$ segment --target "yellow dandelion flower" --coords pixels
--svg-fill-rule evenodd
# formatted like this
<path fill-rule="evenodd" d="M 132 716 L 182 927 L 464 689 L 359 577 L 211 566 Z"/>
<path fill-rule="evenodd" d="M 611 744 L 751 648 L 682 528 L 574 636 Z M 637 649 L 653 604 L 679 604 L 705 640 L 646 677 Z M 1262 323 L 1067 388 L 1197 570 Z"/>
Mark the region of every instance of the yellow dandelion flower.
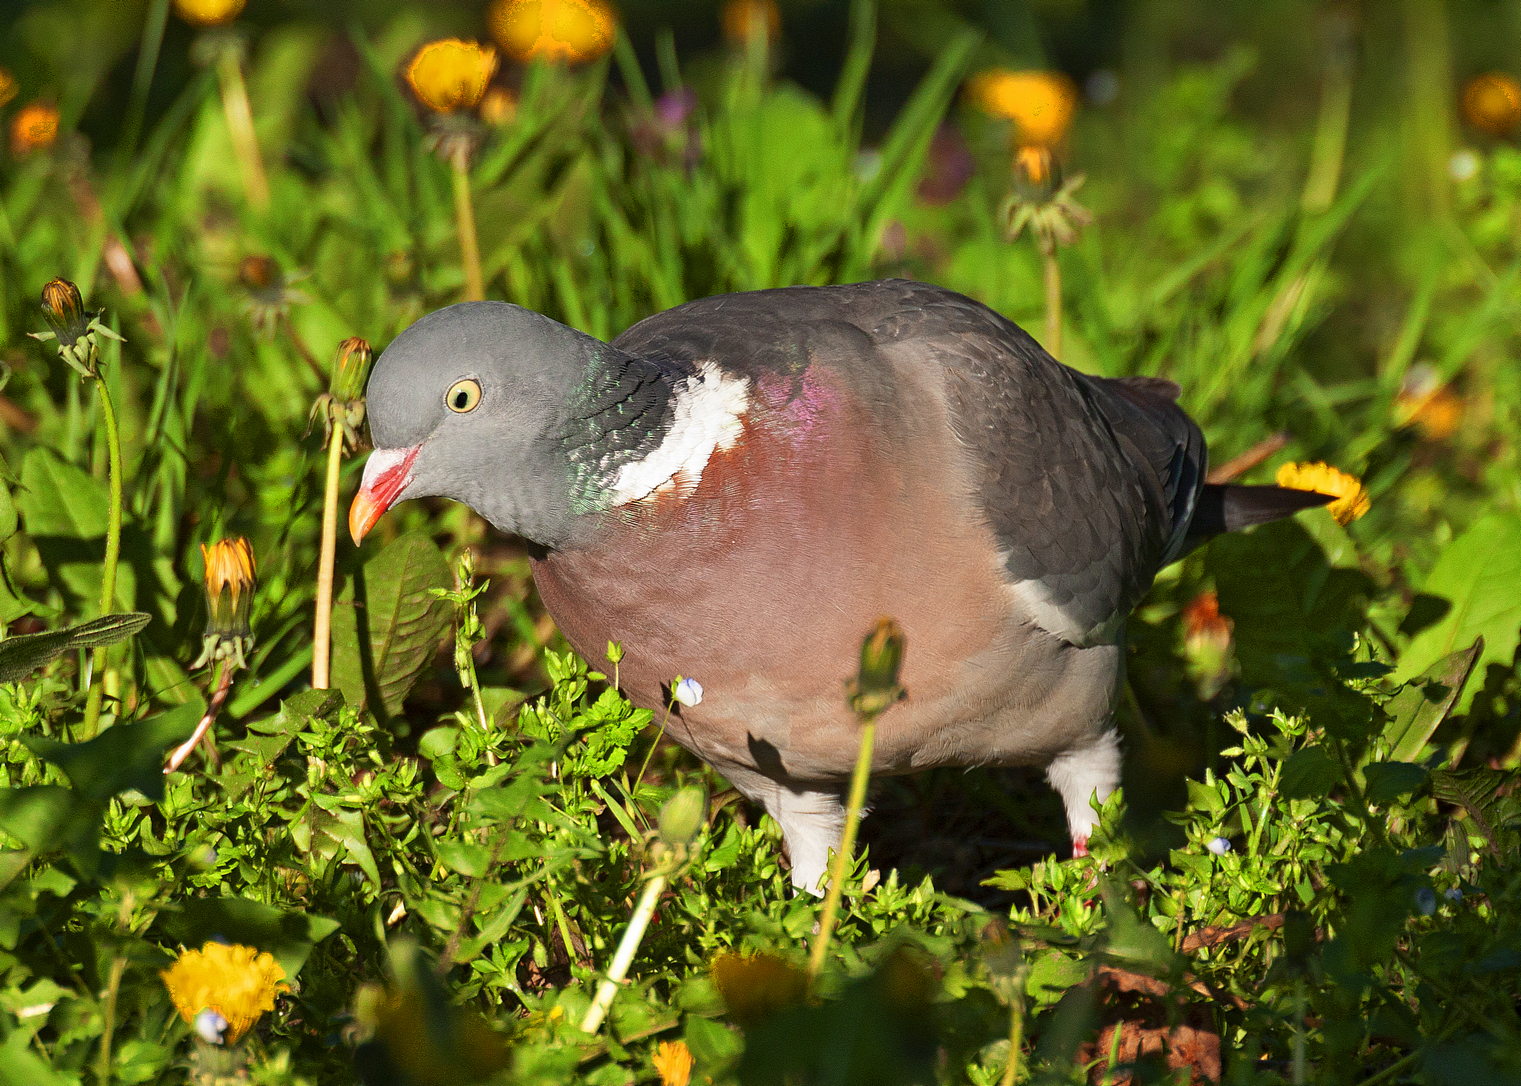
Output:
<path fill-rule="evenodd" d="M 431 109 L 443 113 L 472 109 L 481 101 L 498 64 L 496 50 L 490 47 L 451 38 L 430 42 L 421 48 L 410 63 L 405 74 L 406 80 L 420 100 Z"/>
<path fill-rule="evenodd" d="M 212 1010 L 227 1022 L 227 1043 L 235 1043 L 267 1012 L 274 1009 L 275 995 L 289 991 L 284 972 L 269 953 L 246 946 L 208 942 L 199 950 L 183 950 L 174 965 L 160 973 L 174 1005 L 186 1023 L 194 1026 L 201 1011 Z"/>
<path fill-rule="evenodd" d="M 246 0 L 174 0 L 174 7 L 177 13 L 183 20 L 192 25 L 205 27 L 222 25 L 231 21 L 243 10 Z"/>
<path fill-rule="evenodd" d="M 1279 486 L 1330 495 L 1337 499 L 1327 507 L 1339 524 L 1346 525 L 1368 513 L 1371 503 L 1369 497 L 1358 477 L 1341 471 L 1322 462 L 1284 464 L 1277 470 L 1276 481 Z"/>
<path fill-rule="evenodd" d="M 13 75 L 6 69 L 0 67 L 0 107 L 8 104 L 19 93 L 19 86 Z"/>
<path fill-rule="evenodd" d="M 774 954 L 725 952 L 715 957 L 710 965 L 710 974 L 732 1017 L 742 1025 L 760 1021 L 784 1009 L 801 1003 L 806 996 L 807 977 L 803 970 Z"/>
<path fill-rule="evenodd" d="M 659 1075 L 661 1086 L 688 1086 L 693 1066 L 693 1056 L 686 1044 L 680 1040 L 673 1042 L 663 1042 L 659 1044 L 652 1058 L 653 1065 Z"/>
<path fill-rule="evenodd" d="M 57 140 L 60 118 L 58 108 L 49 102 L 31 102 L 18 111 L 12 120 L 10 137 L 13 153 L 19 156 L 49 147 Z"/>
<path fill-rule="evenodd" d="M 1068 128 L 1076 110 L 1077 94 L 1071 80 L 1060 73 L 995 69 L 975 75 L 968 84 L 968 96 L 984 112 L 1012 120 L 1018 129 L 1020 144 L 1048 146 L 1060 142 Z"/>
<path fill-rule="evenodd" d="M 487 20 L 494 38 L 509 55 L 524 63 L 539 56 L 551 61 L 579 63 L 597 59 L 612 48 L 619 24 L 613 10 L 604 0 L 496 0 L 488 10 Z"/>
<path fill-rule="evenodd" d="M 1473 126 L 1491 134 L 1503 136 L 1513 129 L 1521 118 L 1521 83 L 1508 73 L 1490 72 L 1471 79 L 1464 87 L 1462 98 L 1463 115 Z"/>
<path fill-rule="evenodd" d="M 728 0 L 722 10 L 721 21 L 724 37 L 735 44 L 744 44 L 757 29 L 763 29 L 769 40 L 774 40 L 779 33 L 781 25 L 780 11 L 774 0 Z"/>

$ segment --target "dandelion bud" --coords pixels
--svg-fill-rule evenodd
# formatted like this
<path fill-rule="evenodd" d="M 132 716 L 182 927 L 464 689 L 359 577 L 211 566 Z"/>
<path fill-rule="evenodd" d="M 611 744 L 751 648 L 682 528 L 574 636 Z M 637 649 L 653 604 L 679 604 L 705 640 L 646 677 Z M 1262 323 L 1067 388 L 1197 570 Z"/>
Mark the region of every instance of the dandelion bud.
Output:
<path fill-rule="evenodd" d="M 852 709 L 863 718 L 873 718 L 905 696 L 905 692 L 898 679 L 906 647 L 906 636 L 900 626 L 890 618 L 879 618 L 876 628 L 863 642 L 858 673 L 849 686 L 848 694 Z"/>
<path fill-rule="evenodd" d="M 243 258 L 238 267 L 238 277 L 243 286 L 252 291 L 264 291 L 279 285 L 281 277 L 278 265 L 270 256 L 256 254 Z"/>
<path fill-rule="evenodd" d="M 768 41 L 774 41 L 780 32 L 781 16 L 775 0 L 728 0 L 722 10 L 721 21 L 724 38 L 738 45 L 745 45 L 754 35 L 764 34 Z"/>
<path fill-rule="evenodd" d="M 659 1076 L 661 1086 L 688 1086 L 694 1062 L 693 1055 L 685 1042 L 679 1040 L 672 1042 L 661 1042 L 652 1057 L 652 1063 Z"/>
<path fill-rule="evenodd" d="M 76 285 L 62 278 L 54 278 L 43 288 L 41 302 L 44 318 L 57 337 L 60 347 L 71 347 L 86 333 L 90 316 L 85 310 L 82 297 Z"/>
<path fill-rule="evenodd" d="M 351 336 L 340 344 L 335 355 L 330 382 L 330 393 L 337 401 L 353 401 L 362 397 L 373 358 L 371 347 L 365 339 Z"/>
<path fill-rule="evenodd" d="M 662 842 L 671 847 L 688 844 L 700 832 L 705 816 L 708 798 L 705 789 L 695 784 L 679 789 L 662 807 L 658 821 L 658 830 Z"/>
<path fill-rule="evenodd" d="M 205 588 L 208 607 L 208 618 L 201 657 L 191 666 L 198 667 L 219 659 L 230 658 L 236 668 L 244 666 L 244 654 L 252 648 L 253 640 L 250 622 L 253 597 L 257 582 L 252 549 L 245 537 L 222 540 L 209 547 L 202 543 L 201 549 L 205 563 Z"/>

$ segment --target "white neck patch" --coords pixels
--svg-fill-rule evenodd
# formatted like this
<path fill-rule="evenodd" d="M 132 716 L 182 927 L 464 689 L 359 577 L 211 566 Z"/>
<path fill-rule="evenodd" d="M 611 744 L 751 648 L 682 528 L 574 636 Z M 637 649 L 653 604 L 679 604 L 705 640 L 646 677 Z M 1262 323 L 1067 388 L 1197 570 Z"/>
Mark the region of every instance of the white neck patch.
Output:
<path fill-rule="evenodd" d="M 613 506 L 639 501 L 672 485 L 685 492 L 695 489 L 713 452 L 730 449 L 742 433 L 741 417 L 749 405 L 749 380 L 725 375 L 711 362 L 702 363 L 697 374 L 686 379 L 675 391 L 674 419 L 662 443 L 642 459 L 620 466 L 609 491 Z"/>

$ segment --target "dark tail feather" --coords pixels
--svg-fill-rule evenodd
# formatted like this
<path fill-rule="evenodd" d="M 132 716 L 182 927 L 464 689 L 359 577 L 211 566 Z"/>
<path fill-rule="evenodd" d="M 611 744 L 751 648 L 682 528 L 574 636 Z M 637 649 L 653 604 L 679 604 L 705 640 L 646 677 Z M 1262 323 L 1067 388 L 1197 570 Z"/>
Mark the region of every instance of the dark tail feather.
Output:
<path fill-rule="evenodd" d="M 1205 483 L 1199 496 L 1186 538 L 1186 550 L 1191 550 L 1215 535 L 1285 518 L 1305 509 L 1324 505 L 1337 499 L 1333 496 L 1310 491 L 1273 486 L 1257 486 Z"/>

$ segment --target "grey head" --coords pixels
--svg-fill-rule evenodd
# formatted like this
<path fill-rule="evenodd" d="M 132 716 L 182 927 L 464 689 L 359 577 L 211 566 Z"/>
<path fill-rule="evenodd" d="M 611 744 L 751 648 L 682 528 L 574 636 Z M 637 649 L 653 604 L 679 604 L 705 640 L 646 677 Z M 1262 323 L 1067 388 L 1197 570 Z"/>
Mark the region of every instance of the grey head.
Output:
<path fill-rule="evenodd" d="M 614 464 L 657 438 L 670 384 L 661 369 L 521 306 L 490 301 L 455 304 L 421 318 L 393 341 L 377 361 L 367 388 L 368 417 L 375 447 L 350 514 L 351 533 L 359 540 L 389 506 L 408 497 L 443 496 L 469 505 L 497 527 L 553 549 L 574 542 L 600 507 L 601 482 Z M 608 439 L 609 419 L 640 421 L 641 441 Z"/>

